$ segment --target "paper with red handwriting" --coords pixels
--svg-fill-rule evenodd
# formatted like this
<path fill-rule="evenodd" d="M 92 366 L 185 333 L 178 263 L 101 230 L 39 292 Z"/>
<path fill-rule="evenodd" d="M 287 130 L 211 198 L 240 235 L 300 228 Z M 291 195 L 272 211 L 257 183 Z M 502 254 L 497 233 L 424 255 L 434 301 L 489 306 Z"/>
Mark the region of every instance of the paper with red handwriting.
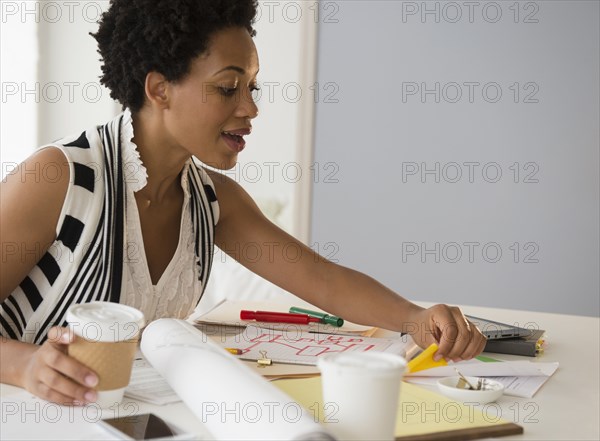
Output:
<path fill-rule="evenodd" d="M 241 349 L 242 353 L 238 358 L 244 360 L 257 360 L 263 358 L 271 359 L 275 363 L 283 363 L 307 365 L 316 365 L 317 359 L 325 354 L 347 352 L 368 352 L 372 351 L 385 352 L 405 356 L 414 350 L 415 345 L 411 338 L 405 337 L 392 339 L 330 334 L 319 334 L 300 331 L 296 329 L 288 331 L 266 329 L 255 327 L 247 327 L 244 331 L 230 335 L 223 335 L 218 338 L 211 339 L 222 347 Z M 267 354 L 263 357 L 262 351 Z"/>

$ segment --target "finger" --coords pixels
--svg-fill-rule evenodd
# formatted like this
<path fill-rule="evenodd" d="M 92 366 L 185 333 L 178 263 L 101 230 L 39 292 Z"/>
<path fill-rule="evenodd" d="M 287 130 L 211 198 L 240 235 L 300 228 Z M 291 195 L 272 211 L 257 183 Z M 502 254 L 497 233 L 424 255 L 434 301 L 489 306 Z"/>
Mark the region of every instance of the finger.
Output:
<path fill-rule="evenodd" d="M 71 403 L 75 401 L 84 402 L 92 402 L 96 400 L 96 392 L 85 387 L 62 375 L 50 367 L 46 366 L 40 373 L 40 381 L 47 386 L 49 390 L 68 398 Z"/>
<path fill-rule="evenodd" d="M 458 356 L 462 360 L 468 360 L 480 354 L 485 347 L 486 339 L 479 329 L 462 315 L 462 312 L 459 312 L 466 325 L 466 332 L 464 335 L 464 340 L 466 344 L 462 351 Z"/>
<path fill-rule="evenodd" d="M 80 384 L 89 388 L 95 387 L 98 383 L 99 379 L 95 372 L 76 360 L 55 347 L 51 346 L 44 355 L 44 360 L 47 365 L 56 371 L 72 379 Z"/>
<path fill-rule="evenodd" d="M 466 355 L 470 358 L 476 357 L 478 355 L 485 349 L 485 345 L 487 342 L 487 338 L 481 332 L 478 327 L 473 324 L 474 323 L 469 322 L 473 331 L 473 335 L 469 344 L 469 345 L 465 351 Z"/>
<path fill-rule="evenodd" d="M 479 329 L 472 323 L 468 321 L 469 326 L 471 331 L 471 335 L 467 345 L 460 356 L 462 360 L 467 360 L 472 358 L 478 355 L 483 349 L 485 347 L 486 339 L 481 333 Z"/>
<path fill-rule="evenodd" d="M 440 333 L 438 344 L 438 350 L 434 356 L 434 360 L 438 361 L 442 358 L 450 359 L 449 355 L 451 351 L 458 334 L 458 328 L 449 307 L 445 305 L 436 305 L 438 310 L 434 315 L 435 325 Z"/>
<path fill-rule="evenodd" d="M 480 346 L 480 340 L 478 334 L 477 329 L 470 325 L 470 334 L 468 338 L 467 343 L 463 349 L 462 347 L 462 351 L 459 356 L 461 360 L 467 360 L 473 357 L 475 354 L 476 349 Z"/>
<path fill-rule="evenodd" d="M 39 382 L 33 393 L 37 396 L 48 401 L 56 403 L 63 405 L 68 405 L 79 404 L 71 397 L 63 394 L 58 391 L 53 389 L 49 386 L 43 382 Z"/>
<path fill-rule="evenodd" d="M 48 331 L 47 338 L 48 343 L 57 346 L 63 346 L 72 343 L 74 340 L 74 335 L 72 331 L 68 328 L 61 327 L 55 326 Z"/>
<path fill-rule="evenodd" d="M 455 362 L 463 359 L 463 353 L 471 341 L 473 332 L 469 322 L 466 319 L 459 308 L 455 307 L 451 307 L 450 310 L 452 314 L 457 331 L 457 334 L 452 347 L 447 356 Z"/>

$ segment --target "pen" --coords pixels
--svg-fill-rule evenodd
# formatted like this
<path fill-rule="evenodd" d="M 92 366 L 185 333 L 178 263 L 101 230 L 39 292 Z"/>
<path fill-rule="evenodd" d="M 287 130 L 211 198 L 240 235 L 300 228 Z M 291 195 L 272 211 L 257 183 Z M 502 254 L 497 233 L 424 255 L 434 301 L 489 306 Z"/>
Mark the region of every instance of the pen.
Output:
<path fill-rule="evenodd" d="M 324 313 L 318 312 L 296 307 L 291 307 L 289 311 L 291 313 L 296 313 L 305 314 L 319 319 L 321 323 L 328 324 L 335 326 L 340 327 L 344 324 L 344 320 L 338 317 Z"/>
<path fill-rule="evenodd" d="M 309 315 L 305 314 L 286 313 L 266 311 L 254 311 L 242 310 L 239 317 L 243 320 L 253 320 L 267 322 L 292 323 L 295 324 L 307 324 L 311 322 L 320 322 L 320 318 L 310 317 Z"/>
<path fill-rule="evenodd" d="M 240 349 L 234 348 L 223 348 L 232 354 L 235 355 L 240 355 L 244 352 Z"/>

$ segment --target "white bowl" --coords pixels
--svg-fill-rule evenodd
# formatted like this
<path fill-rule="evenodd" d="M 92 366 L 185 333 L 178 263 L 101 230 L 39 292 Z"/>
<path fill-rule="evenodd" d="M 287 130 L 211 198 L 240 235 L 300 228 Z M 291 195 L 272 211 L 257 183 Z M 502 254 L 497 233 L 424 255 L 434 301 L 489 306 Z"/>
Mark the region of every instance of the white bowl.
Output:
<path fill-rule="evenodd" d="M 460 389 L 456 387 L 460 377 L 457 376 L 441 378 L 437 382 L 438 388 L 442 394 L 457 401 L 482 404 L 493 402 L 497 400 L 504 393 L 504 385 L 497 381 L 489 379 L 485 379 L 485 390 L 480 390 Z M 469 382 L 471 384 L 475 386 L 478 381 L 478 377 L 465 377 Z"/>

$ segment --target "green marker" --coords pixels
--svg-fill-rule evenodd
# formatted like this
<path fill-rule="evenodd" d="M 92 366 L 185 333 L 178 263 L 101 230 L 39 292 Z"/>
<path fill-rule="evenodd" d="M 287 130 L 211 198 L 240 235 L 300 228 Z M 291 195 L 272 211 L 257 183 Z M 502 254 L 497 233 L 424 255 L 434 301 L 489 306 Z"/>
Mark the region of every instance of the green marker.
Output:
<path fill-rule="evenodd" d="M 343 319 L 335 316 L 324 313 L 308 310 L 301 308 L 295 307 L 291 307 L 289 311 L 290 313 L 294 313 L 305 314 L 311 317 L 315 317 L 320 319 L 322 323 L 327 324 L 338 327 L 341 327 L 344 323 Z"/>

